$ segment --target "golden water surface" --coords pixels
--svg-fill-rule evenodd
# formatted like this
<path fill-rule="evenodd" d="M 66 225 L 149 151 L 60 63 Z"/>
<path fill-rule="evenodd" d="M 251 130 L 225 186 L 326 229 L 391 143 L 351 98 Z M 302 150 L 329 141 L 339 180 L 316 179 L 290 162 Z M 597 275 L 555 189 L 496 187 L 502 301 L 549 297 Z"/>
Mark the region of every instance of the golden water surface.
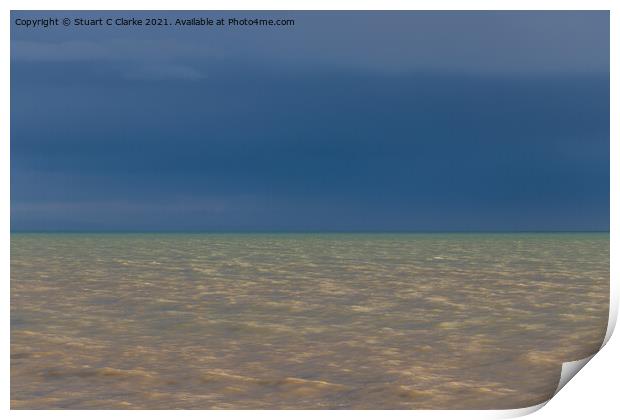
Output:
<path fill-rule="evenodd" d="M 557 386 L 562 362 L 583 358 L 598 350 L 606 331 L 609 295 L 609 234 L 400 234 L 396 235 L 328 234 L 12 234 L 11 239 L 11 408 L 121 409 L 312 408 L 401 409 L 520 408 L 548 400 Z"/>

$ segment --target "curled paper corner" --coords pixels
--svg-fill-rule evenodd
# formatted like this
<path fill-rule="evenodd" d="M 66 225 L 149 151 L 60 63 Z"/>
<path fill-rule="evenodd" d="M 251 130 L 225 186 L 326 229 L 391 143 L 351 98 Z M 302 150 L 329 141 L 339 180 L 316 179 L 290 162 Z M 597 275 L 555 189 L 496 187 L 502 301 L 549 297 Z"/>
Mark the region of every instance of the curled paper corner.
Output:
<path fill-rule="evenodd" d="M 533 406 L 516 409 L 502 410 L 497 418 L 513 418 L 525 416 L 533 413 L 541 409 L 585 366 L 596 354 L 596 353 L 582 359 L 563 363 L 560 378 L 556 389 L 552 397 L 548 400 Z"/>
<path fill-rule="evenodd" d="M 595 354 L 587 357 L 576 361 L 566 362 L 562 364 L 562 369 L 560 379 L 557 387 L 554 393 L 555 396 L 576 374 L 593 358 Z"/>

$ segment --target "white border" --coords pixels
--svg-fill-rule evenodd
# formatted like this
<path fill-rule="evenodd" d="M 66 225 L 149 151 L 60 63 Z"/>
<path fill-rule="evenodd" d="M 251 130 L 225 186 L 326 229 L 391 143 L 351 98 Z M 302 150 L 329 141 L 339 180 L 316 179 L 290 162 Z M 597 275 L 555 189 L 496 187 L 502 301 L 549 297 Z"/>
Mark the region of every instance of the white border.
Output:
<path fill-rule="evenodd" d="M 0 203 L 0 228 L 5 237 L 0 246 L 4 292 L 2 299 L 3 312 L 1 334 L 4 345 L 2 349 L 2 395 L 3 413 L 10 411 L 10 336 L 9 331 L 10 309 L 9 301 L 10 291 L 10 165 L 9 134 L 10 86 L 10 10 L 249 10 L 611 10 L 611 142 L 610 146 L 611 166 L 611 262 L 611 291 L 610 320 L 605 340 L 607 344 L 616 323 L 619 295 L 615 279 L 620 259 L 618 247 L 613 246 L 617 241 L 617 216 L 619 208 L 618 191 L 620 173 L 617 166 L 620 155 L 618 123 L 619 118 L 618 93 L 619 46 L 620 2 L 612 0 L 523 0 L 519 1 L 485 0 L 468 1 L 464 0 L 361 0 L 357 1 L 335 0 L 294 1 L 272 0 L 240 0 L 222 1 L 177 0 L 173 1 L 153 0 L 146 2 L 131 0 L 96 0 L 85 3 L 76 0 L 32 1 L 4 0 L 1 5 L 3 10 L 0 28 L 5 38 L 1 45 L 2 59 L 0 92 L 6 92 L 0 106 L 0 135 L 2 139 L 2 152 L 0 156 L 0 192 L 3 199 Z M 77 418 L 85 415 L 96 418 L 121 417 L 167 418 L 171 417 L 198 418 L 206 415 L 217 418 L 257 417 L 262 418 L 313 418 L 317 416 L 333 418 L 351 415 L 360 418 L 387 416 L 398 418 L 442 418 L 451 417 L 480 419 L 513 417 L 530 413 L 545 405 L 518 410 L 460 411 L 356 411 L 352 412 L 328 411 L 129 411 L 11 411 L 12 417 L 27 418 L 42 416 L 52 418 Z M 586 415 L 609 419 L 617 410 L 615 387 L 616 376 L 619 372 L 617 357 L 620 349 L 616 339 L 606 345 L 605 352 L 597 356 L 591 364 L 599 370 L 595 371 L 586 366 L 574 388 L 570 385 L 551 401 L 550 407 L 535 414 L 540 418 L 558 417 L 581 418 Z"/>

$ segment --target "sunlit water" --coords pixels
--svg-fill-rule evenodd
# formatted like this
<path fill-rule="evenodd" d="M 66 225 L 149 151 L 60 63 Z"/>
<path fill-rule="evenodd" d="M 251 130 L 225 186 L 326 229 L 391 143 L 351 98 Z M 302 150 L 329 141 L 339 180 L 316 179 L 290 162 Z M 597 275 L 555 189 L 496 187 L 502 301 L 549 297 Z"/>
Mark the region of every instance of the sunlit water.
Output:
<path fill-rule="evenodd" d="M 298 235 L 48 234 L 12 234 L 11 243 L 11 408 L 300 408 L 430 409 L 435 408 L 519 408 L 548 400 L 557 386 L 562 362 L 582 358 L 598 350 L 606 330 L 609 294 L 609 234 Z"/>

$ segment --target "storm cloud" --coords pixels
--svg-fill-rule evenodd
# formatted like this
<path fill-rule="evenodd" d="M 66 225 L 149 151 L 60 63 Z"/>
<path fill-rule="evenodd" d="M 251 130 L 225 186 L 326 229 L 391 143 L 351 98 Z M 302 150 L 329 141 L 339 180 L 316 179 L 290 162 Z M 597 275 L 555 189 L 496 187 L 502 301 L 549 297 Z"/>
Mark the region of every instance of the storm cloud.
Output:
<path fill-rule="evenodd" d="M 11 27 L 11 222 L 13 230 L 379 230 L 609 230 L 609 14 L 600 12 L 202 12 L 130 13 L 141 17 L 259 16 L 295 18 L 295 26 L 260 28 L 68 28 L 26 29 Z M 74 16 L 116 16 L 120 13 L 81 12 Z M 12 12 L 12 17 L 37 18 L 38 12 Z"/>

